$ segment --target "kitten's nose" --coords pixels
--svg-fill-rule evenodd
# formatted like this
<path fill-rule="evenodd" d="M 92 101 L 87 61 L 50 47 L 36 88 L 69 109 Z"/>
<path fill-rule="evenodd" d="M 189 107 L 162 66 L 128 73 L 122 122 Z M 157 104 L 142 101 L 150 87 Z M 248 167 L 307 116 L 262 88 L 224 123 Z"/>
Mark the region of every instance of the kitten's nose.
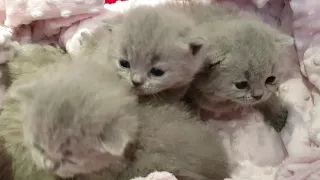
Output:
<path fill-rule="evenodd" d="M 136 87 L 141 85 L 142 83 L 143 82 L 135 81 L 132 80 L 132 84 Z"/>
<path fill-rule="evenodd" d="M 55 171 L 60 167 L 60 162 L 56 161 L 53 161 L 49 159 L 44 159 L 44 160 L 43 164 L 45 169 L 48 171 L 54 172 Z"/>
<path fill-rule="evenodd" d="M 259 100 L 261 99 L 263 95 L 255 95 L 257 96 L 252 96 L 254 99 Z"/>
<path fill-rule="evenodd" d="M 134 74 L 131 74 L 131 80 L 132 84 L 136 87 L 142 85 L 143 84 L 143 80 L 144 80 L 142 76 L 136 73 L 132 73 Z"/>

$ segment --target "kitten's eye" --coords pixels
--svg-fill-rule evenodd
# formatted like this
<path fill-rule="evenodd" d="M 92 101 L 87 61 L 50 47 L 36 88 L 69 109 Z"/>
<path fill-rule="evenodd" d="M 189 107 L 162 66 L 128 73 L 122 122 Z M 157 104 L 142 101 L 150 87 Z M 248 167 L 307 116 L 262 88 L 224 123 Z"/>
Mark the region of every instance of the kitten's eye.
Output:
<path fill-rule="evenodd" d="M 212 69 L 216 66 L 221 64 L 221 61 L 220 61 L 213 63 L 209 63 L 208 68 L 211 69 Z"/>
<path fill-rule="evenodd" d="M 69 150 L 65 150 L 63 153 L 63 155 L 68 157 L 72 155 L 72 152 Z"/>
<path fill-rule="evenodd" d="M 155 76 L 162 76 L 165 72 L 163 70 L 155 68 L 152 68 L 150 71 L 151 74 Z"/>
<path fill-rule="evenodd" d="M 62 159 L 62 163 L 65 164 L 66 163 L 73 164 L 77 164 L 77 163 L 69 159 Z"/>
<path fill-rule="evenodd" d="M 126 59 L 121 59 L 119 62 L 120 65 L 125 68 L 130 68 L 130 64 L 129 61 L 125 60 Z"/>
<path fill-rule="evenodd" d="M 239 82 L 235 83 L 236 88 L 240 89 L 244 89 L 249 87 L 249 85 L 247 81 L 241 81 L 243 82 Z"/>
<path fill-rule="evenodd" d="M 275 76 L 271 76 L 267 78 L 265 83 L 268 84 L 272 84 L 276 81 L 276 77 Z"/>

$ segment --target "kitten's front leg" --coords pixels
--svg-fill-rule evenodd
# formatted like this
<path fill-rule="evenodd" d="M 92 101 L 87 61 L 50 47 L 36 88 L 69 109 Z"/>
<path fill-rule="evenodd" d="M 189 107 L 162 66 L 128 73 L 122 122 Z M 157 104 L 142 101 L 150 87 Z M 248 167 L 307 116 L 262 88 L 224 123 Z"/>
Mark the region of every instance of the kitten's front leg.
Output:
<path fill-rule="evenodd" d="M 280 132 L 283 127 L 285 126 L 288 114 L 288 112 L 286 108 L 283 105 L 278 96 L 274 93 L 273 93 L 269 99 L 254 106 L 264 115 L 264 116 L 267 123 L 268 123 L 278 132 Z"/>

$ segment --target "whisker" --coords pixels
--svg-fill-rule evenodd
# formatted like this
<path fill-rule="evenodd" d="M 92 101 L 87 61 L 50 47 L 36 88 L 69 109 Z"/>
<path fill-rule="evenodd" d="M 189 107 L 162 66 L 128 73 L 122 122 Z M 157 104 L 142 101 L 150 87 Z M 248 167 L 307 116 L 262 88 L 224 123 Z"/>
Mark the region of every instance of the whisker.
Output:
<path fill-rule="evenodd" d="M 158 99 L 157 100 L 158 97 L 156 93 L 155 93 L 151 95 L 156 99 L 157 101 Z"/>
<path fill-rule="evenodd" d="M 156 96 L 156 100 L 162 100 L 164 99 L 157 93 L 152 94 L 154 95 L 155 98 Z M 159 99 L 157 99 L 157 98 L 158 98 Z"/>

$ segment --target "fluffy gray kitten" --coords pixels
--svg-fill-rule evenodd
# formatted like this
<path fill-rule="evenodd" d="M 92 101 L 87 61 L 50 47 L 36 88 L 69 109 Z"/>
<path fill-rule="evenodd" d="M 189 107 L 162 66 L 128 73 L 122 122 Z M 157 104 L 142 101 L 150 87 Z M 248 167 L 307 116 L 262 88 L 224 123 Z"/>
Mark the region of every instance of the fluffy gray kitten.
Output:
<path fill-rule="evenodd" d="M 201 0 L 188 0 L 184 1 L 178 0 L 172 0 L 159 5 L 177 11 L 181 11 L 188 15 L 189 17 L 195 21 L 196 25 L 206 22 L 215 20 L 220 19 L 225 19 L 230 17 L 230 18 L 234 17 L 231 12 L 232 11 L 239 11 L 240 9 L 236 6 L 228 6 L 224 4 L 213 2 L 210 3 L 210 4 L 202 2 Z"/>
<path fill-rule="evenodd" d="M 136 95 L 130 91 L 131 86 L 119 78 L 110 66 L 105 66 L 91 62 L 78 61 L 71 64 L 49 70 L 39 79 L 20 89 L 22 108 L 22 117 L 24 117 L 24 130 L 25 142 L 32 153 L 33 159 L 40 167 L 61 177 L 90 180 L 126 180 L 138 176 L 143 176 L 157 170 L 162 170 L 171 172 L 179 178 L 199 180 L 206 179 L 223 179 L 229 175 L 228 161 L 222 147 L 219 137 L 212 132 L 195 117 L 189 115 L 182 106 L 166 105 L 137 104 Z"/>
<path fill-rule="evenodd" d="M 199 32 L 207 34 L 209 46 L 206 55 L 207 64 L 203 72 L 199 73 L 194 81 L 190 90 L 189 95 L 201 108 L 222 113 L 226 113 L 226 111 L 232 111 L 242 106 L 254 106 L 263 112 L 268 122 L 269 120 L 279 131 L 283 126 L 288 112 L 283 108 L 278 98 L 275 93 L 277 90 L 280 80 L 279 62 L 285 47 L 294 43 L 292 38 L 282 34 L 268 25 L 263 23 L 252 15 L 248 14 L 242 14 L 242 17 L 227 21 L 217 21 L 205 23 L 193 30 L 198 34 Z"/>
<path fill-rule="evenodd" d="M 184 13 L 178 10 L 174 10 L 161 6 L 152 7 L 148 6 L 140 6 L 130 10 L 124 17 L 122 22 L 118 27 L 113 30 L 114 36 L 112 43 L 113 47 L 110 52 L 111 59 L 116 65 L 118 69 L 118 74 L 129 81 L 139 95 L 153 95 L 168 99 L 173 98 L 178 99 L 183 96 L 187 86 L 193 80 L 194 74 L 203 66 L 203 57 L 201 52 L 203 44 L 203 37 L 196 35 L 191 37 L 188 33 L 190 29 L 195 25 L 194 21 Z"/>

